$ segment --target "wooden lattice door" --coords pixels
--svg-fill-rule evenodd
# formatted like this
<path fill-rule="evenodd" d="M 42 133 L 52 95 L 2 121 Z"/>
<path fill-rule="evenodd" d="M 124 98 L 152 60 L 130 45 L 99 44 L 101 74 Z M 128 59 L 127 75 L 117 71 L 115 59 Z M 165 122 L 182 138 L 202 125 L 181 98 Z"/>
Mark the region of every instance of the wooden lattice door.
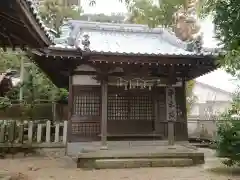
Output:
<path fill-rule="evenodd" d="M 126 91 L 122 89 L 117 89 L 113 90 L 110 89 L 108 97 L 108 133 L 113 134 L 134 134 L 151 133 L 153 130 L 153 123 L 154 119 L 153 114 L 154 114 L 153 109 L 153 101 L 151 91 L 143 90 Z"/>
<path fill-rule="evenodd" d="M 75 137 L 75 141 L 80 141 L 94 139 L 98 139 L 100 132 L 100 109 L 101 111 L 100 104 L 100 93 L 98 88 L 84 88 L 86 89 L 75 87 L 74 91 L 73 104 L 72 117 L 71 124 L 72 129 L 71 130 L 71 134 Z"/>

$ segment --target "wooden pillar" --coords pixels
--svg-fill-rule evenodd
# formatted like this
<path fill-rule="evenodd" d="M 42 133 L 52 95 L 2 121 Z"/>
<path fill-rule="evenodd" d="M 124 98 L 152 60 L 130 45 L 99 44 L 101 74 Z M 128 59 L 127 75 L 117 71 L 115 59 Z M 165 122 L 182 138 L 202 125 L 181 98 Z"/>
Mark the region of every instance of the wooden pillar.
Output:
<path fill-rule="evenodd" d="M 159 128 L 158 127 L 160 122 L 159 121 L 159 107 L 158 103 L 159 105 L 159 101 L 160 100 L 156 99 L 156 95 L 154 99 L 153 98 L 154 110 L 154 133 L 159 133 Z"/>
<path fill-rule="evenodd" d="M 68 120 L 67 133 L 65 132 L 67 135 L 66 140 L 67 142 L 71 142 L 72 126 L 71 119 L 73 111 L 72 108 L 73 110 L 73 97 L 74 99 L 73 95 L 74 97 L 73 90 L 73 86 L 72 79 L 73 77 L 71 71 L 69 74 L 69 86 L 68 101 Z M 65 130 L 66 132 L 66 129 Z"/>
<path fill-rule="evenodd" d="M 184 119 L 188 120 L 187 119 L 187 112 L 188 114 L 187 109 L 187 104 L 186 89 L 186 82 L 183 78 L 182 82 L 182 86 L 183 98 L 183 107 L 182 111 Z"/>
<path fill-rule="evenodd" d="M 164 113 L 166 112 L 161 111 L 166 108 L 162 106 L 166 105 L 165 104 L 164 101 L 164 97 L 165 97 L 162 93 L 162 88 L 156 87 L 156 88 L 153 94 L 154 95 L 153 99 L 154 111 L 154 133 L 159 134 L 160 134 L 162 130 L 162 126 L 163 124 L 161 122 L 163 118 L 161 117 L 166 114 Z M 165 116 L 164 117 L 165 119 Z"/>
<path fill-rule="evenodd" d="M 176 105 L 175 88 L 169 85 L 166 88 L 166 107 L 167 115 L 166 113 L 168 124 L 168 144 L 170 145 L 174 145 L 175 139 L 175 137 L 174 128 L 177 117 Z"/>
<path fill-rule="evenodd" d="M 107 106 L 108 100 L 108 85 L 107 80 L 103 79 L 101 82 L 101 148 L 103 149 L 107 149 L 107 113 L 108 115 L 107 110 L 108 104 Z"/>
<path fill-rule="evenodd" d="M 70 74 L 69 77 L 69 86 L 68 101 L 68 121 L 70 121 L 72 115 L 73 101 L 73 88 L 72 85 L 73 87 L 72 81 L 72 77 L 73 79 L 72 74 Z"/>
<path fill-rule="evenodd" d="M 157 91 L 157 87 L 154 87 L 154 89 L 153 87 L 151 91 L 152 95 L 153 111 L 153 117 L 154 117 L 152 125 L 153 127 L 153 132 L 156 133 L 157 133 L 157 128 L 159 119 L 158 116 L 158 98 L 157 98 L 158 96 Z"/>
<path fill-rule="evenodd" d="M 183 100 L 183 107 L 181 107 L 182 109 L 182 115 L 185 125 L 185 131 L 187 132 L 184 132 L 185 136 L 184 138 L 187 142 L 188 140 L 188 120 L 187 122 L 188 118 L 187 105 L 186 89 L 186 83 L 185 79 L 182 80 L 182 84 Z"/>

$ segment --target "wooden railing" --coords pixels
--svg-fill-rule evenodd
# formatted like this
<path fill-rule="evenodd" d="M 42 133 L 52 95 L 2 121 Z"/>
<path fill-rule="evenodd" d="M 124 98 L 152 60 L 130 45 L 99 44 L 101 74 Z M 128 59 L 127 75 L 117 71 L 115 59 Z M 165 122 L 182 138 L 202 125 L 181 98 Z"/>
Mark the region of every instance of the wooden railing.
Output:
<path fill-rule="evenodd" d="M 42 121 L 32 121 L 24 122 L 5 120 L 7 121 L 1 121 L 0 124 L 0 148 L 3 147 L 12 147 L 28 145 L 28 146 L 35 147 L 44 148 L 44 147 L 48 148 L 53 147 L 65 147 L 65 146 L 67 142 L 67 121 L 59 122 L 52 123 L 52 122 L 48 120 L 44 122 Z"/>

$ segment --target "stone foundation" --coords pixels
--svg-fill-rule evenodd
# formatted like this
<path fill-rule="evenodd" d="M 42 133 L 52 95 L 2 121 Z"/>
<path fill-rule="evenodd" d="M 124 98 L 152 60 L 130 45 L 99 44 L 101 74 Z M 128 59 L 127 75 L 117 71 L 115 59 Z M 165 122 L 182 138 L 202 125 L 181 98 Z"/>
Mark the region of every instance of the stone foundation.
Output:
<path fill-rule="evenodd" d="M 103 150 L 85 150 L 79 153 L 77 160 L 77 167 L 80 168 L 96 169 L 125 168 L 153 167 L 175 167 L 190 166 L 204 163 L 204 153 L 200 153 L 193 149 L 180 145 L 173 146 L 165 146 L 149 147 L 149 146 L 138 148 L 122 148 Z"/>

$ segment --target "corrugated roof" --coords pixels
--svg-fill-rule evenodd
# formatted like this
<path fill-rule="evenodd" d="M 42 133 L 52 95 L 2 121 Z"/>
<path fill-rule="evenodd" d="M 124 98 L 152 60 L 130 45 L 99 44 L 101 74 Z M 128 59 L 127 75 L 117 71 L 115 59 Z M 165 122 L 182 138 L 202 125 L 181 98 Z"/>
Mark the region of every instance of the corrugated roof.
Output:
<path fill-rule="evenodd" d="M 56 43 L 55 48 L 65 48 L 70 49 L 79 48 L 82 50 L 88 50 L 84 48 L 85 35 L 89 35 L 89 47 L 88 51 L 95 53 L 110 53 L 119 54 L 142 55 L 195 55 L 198 53 L 188 50 L 188 43 L 184 42 L 179 39 L 171 32 L 166 29 L 162 28 L 150 28 L 146 25 L 132 24 L 122 24 L 106 23 L 96 22 L 78 21 L 72 20 L 67 23 L 64 27 L 64 33 L 60 38 L 56 39 Z M 73 39 L 77 37 L 77 39 L 73 45 L 69 47 L 69 39 Z"/>

